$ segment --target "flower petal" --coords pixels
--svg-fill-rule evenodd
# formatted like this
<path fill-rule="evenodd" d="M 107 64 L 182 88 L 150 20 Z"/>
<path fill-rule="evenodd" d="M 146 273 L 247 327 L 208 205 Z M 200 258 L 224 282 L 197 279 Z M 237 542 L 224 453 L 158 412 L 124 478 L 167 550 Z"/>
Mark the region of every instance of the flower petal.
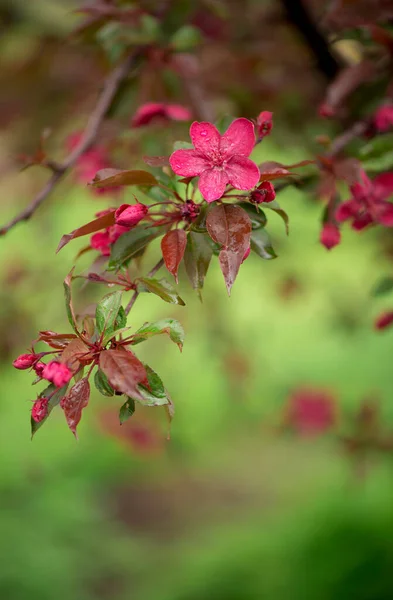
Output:
<path fill-rule="evenodd" d="M 172 170 L 178 175 L 185 177 L 191 177 L 200 175 L 204 170 L 209 169 L 210 165 L 206 158 L 198 152 L 192 149 L 180 149 L 173 152 L 169 159 Z"/>
<path fill-rule="evenodd" d="M 247 119 L 243 118 L 235 119 L 227 130 L 225 134 L 222 136 L 220 148 L 223 155 L 228 158 L 234 155 L 239 155 L 247 157 L 251 154 L 255 144 L 255 136 L 253 123 Z"/>
<path fill-rule="evenodd" d="M 255 163 L 249 159 L 243 156 L 233 156 L 227 164 L 225 168 L 230 183 L 235 189 L 248 190 L 254 187 L 258 183 L 260 175 L 259 169 Z"/>
<path fill-rule="evenodd" d="M 224 193 L 228 181 L 228 177 L 226 173 L 222 168 L 214 167 L 203 172 L 199 180 L 199 189 L 202 195 L 207 202 L 211 202 L 220 198 Z"/>
<path fill-rule="evenodd" d="M 192 142 L 196 150 L 208 157 L 218 153 L 221 137 L 220 133 L 215 126 L 207 122 L 193 122 L 190 128 L 190 134 Z"/>
<path fill-rule="evenodd" d="M 393 195 L 393 172 L 388 172 L 380 174 L 373 181 L 375 188 L 375 193 L 379 201 L 380 200 L 385 200 Z"/>

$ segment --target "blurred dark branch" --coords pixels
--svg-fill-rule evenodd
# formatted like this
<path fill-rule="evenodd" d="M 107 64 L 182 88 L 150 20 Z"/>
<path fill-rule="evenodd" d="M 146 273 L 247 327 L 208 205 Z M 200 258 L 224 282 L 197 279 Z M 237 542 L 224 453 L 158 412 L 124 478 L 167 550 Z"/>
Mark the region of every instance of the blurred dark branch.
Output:
<path fill-rule="evenodd" d="M 370 127 L 370 123 L 366 120 L 362 120 L 354 123 L 351 127 L 346 130 L 341 134 L 334 139 L 332 143 L 329 151 L 327 155 L 328 157 L 332 157 L 338 154 L 354 139 L 363 135 Z"/>
<path fill-rule="evenodd" d="M 135 67 L 144 50 L 140 49 L 127 57 L 124 61 L 111 72 L 105 82 L 97 103 L 89 118 L 81 139 L 79 143 L 66 158 L 62 163 L 56 163 L 52 161 L 49 167 L 52 171 L 52 175 L 46 184 L 28 206 L 0 229 L 0 235 L 4 235 L 18 223 L 29 220 L 31 217 L 53 190 L 59 181 L 63 178 L 70 168 L 74 166 L 77 161 L 91 146 L 95 142 L 101 126 L 117 94 L 121 85 L 133 67 Z"/>
<path fill-rule="evenodd" d="M 302 36 L 314 56 L 320 71 L 330 80 L 335 79 L 341 67 L 336 59 L 331 52 L 328 43 L 318 28 L 306 7 L 304 0 L 281 0 L 289 21 L 293 24 Z"/>

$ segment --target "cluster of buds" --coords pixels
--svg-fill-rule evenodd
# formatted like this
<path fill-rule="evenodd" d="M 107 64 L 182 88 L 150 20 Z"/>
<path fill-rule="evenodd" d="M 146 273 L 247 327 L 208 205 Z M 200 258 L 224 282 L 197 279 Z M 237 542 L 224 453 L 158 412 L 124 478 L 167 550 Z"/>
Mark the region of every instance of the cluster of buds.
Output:
<path fill-rule="evenodd" d="M 148 207 L 140 202 L 134 205 L 124 204 L 115 211 L 115 223 L 101 232 L 97 232 L 91 236 L 90 243 L 91 248 L 99 251 L 104 256 L 109 256 L 112 245 L 117 241 L 119 237 L 126 233 L 136 226 L 148 213 Z M 110 209 L 95 213 L 97 218 L 104 216 L 112 212 Z"/>

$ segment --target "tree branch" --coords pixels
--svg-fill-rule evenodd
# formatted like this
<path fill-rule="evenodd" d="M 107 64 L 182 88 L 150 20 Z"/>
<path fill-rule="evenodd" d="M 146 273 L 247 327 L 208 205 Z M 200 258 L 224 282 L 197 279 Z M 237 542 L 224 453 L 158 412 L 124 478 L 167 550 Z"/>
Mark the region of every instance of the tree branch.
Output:
<path fill-rule="evenodd" d="M 143 52 L 141 49 L 130 55 L 118 66 L 111 72 L 104 84 L 102 92 L 94 109 L 89 118 L 82 136 L 79 143 L 62 163 L 56 164 L 56 169 L 52 169 L 53 173 L 47 183 L 27 207 L 6 224 L 0 228 L 0 235 L 4 235 L 17 224 L 23 221 L 27 221 L 35 212 L 71 167 L 76 163 L 80 156 L 86 152 L 94 142 L 104 119 L 109 110 L 122 83 L 136 63 Z"/>
<path fill-rule="evenodd" d="M 139 295 L 139 292 L 135 289 L 134 293 L 126 307 L 125 310 L 126 315 L 128 315 L 135 303 Z M 164 261 L 162 257 L 159 262 L 155 265 L 147 275 L 147 277 L 153 277 L 164 264 Z"/>
<path fill-rule="evenodd" d="M 334 80 L 340 69 L 340 65 L 331 52 L 329 46 L 324 37 L 314 22 L 311 16 L 305 6 L 303 0 L 282 0 L 282 4 L 286 12 L 288 20 L 297 28 L 314 56 L 320 71 L 330 80 Z"/>

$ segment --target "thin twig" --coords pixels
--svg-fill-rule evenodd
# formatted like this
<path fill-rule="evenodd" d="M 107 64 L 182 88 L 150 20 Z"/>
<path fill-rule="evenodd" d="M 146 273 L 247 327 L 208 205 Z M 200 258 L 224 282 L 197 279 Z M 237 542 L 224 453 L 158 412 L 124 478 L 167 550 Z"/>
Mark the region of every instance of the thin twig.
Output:
<path fill-rule="evenodd" d="M 350 128 L 346 130 L 336 138 L 333 142 L 327 155 L 329 157 L 333 157 L 340 153 L 352 140 L 363 135 L 368 129 L 371 124 L 365 120 L 356 122 Z"/>
<path fill-rule="evenodd" d="M 112 71 L 105 82 L 102 92 L 95 107 L 88 120 L 87 124 L 80 141 L 77 145 L 63 162 L 56 165 L 52 175 L 46 184 L 28 206 L 0 229 L 0 235 L 4 235 L 17 224 L 23 221 L 27 221 L 35 212 L 70 168 L 77 162 L 78 158 L 88 150 L 94 142 L 98 134 L 101 125 L 112 104 L 115 97 L 123 81 L 127 76 L 129 72 L 136 64 L 138 59 L 142 55 L 142 50 L 140 49 L 127 57 L 124 62 Z"/>
<path fill-rule="evenodd" d="M 134 293 L 126 307 L 125 310 L 126 315 L 128 315 L 135 303 L 140 293 L 136 290 L 135 289 Z M 153 277 L 161 268 L 164 264 L 164 261 L 162 257 L 159 261 L 151 270 L 147 275 L 147 277 Z"/>

